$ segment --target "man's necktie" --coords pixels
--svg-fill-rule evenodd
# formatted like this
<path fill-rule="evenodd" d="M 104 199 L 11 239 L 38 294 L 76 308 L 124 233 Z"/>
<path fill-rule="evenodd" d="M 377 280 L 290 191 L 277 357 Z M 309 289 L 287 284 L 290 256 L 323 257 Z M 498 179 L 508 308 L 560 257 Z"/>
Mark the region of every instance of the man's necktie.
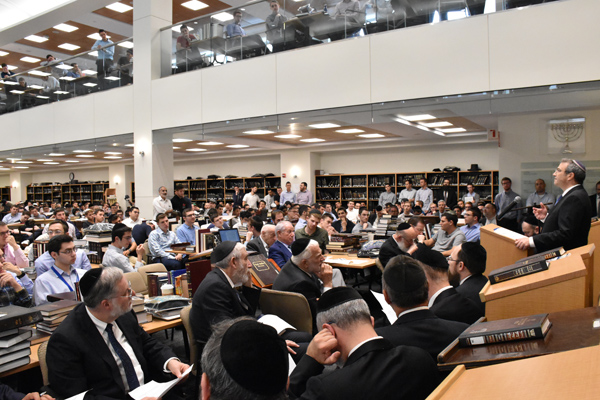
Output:
<path fill-rule="evenodd" d="M 558 202 L 562 199 L 562 195 L 559 195 L 556 200 L 555 205 L 559 203 Z"/>
<path fill-rule="evenodd" d="M 115 351 L 120 359 L 124 369 L 128 385 L 130 391 L 135 389 L 140 386 L 133 364 L 130 357 L 127 354 L 125 350 L 117 340 L 112 330 L 113 326 L 109 323 L 106 327 L 106 331 L 108 335 L 109 341 Z"/>

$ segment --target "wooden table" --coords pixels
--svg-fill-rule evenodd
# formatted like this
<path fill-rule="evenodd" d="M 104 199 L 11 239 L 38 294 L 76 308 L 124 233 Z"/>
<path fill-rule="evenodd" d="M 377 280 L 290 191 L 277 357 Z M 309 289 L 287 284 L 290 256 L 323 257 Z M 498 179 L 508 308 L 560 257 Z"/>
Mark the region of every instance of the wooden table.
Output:
<path fill-rule="evenodd" d="M 188 259 L 190 260 L 194 260 L 203 257 L 208 256 L 212 253 L 213 249 L 210 249 L 199 253 L 184 251 L 186 250 L 166 250 L 166 252 L 171 253 L 177 254 L 188 255 Z"/>
<path fill-rule="evenodd" d="M 567 351 L 587 347 L 600 345 L 600 329 L 593 327 L 594 321 L 600 321 L 600 307 L 590 307 L 574 310 L 550 313 L 549 316 L 552 326 L 545 338 L 533 340 L 523 340 L 501 343 L 468 347 L 459 347 L 456 340 L 438 356 L 438 367 L 442 370 L 450 370 L 459 365 L 464 364 L 466 368 L 471 368 L 500 363 L 514 360 Z"/>
<path fill-rule="evenodd" d="M 354 254 L 349 254 L 340 256 L 336 255 L 328 255 L 325 262 L 333 267 L 341 268 L 345 268 L 358 269 L 363 270 L 372 267 L 376 265 L 375 259 L 367 258 L 359 258 Z"/>

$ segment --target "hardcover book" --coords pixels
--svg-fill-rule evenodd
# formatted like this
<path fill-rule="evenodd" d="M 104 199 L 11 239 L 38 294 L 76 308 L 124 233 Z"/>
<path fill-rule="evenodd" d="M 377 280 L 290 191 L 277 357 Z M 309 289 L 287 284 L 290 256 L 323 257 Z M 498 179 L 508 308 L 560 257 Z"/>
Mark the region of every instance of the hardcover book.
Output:
<path fill-rule="evenodd" d="M 505 342 L 517 340 L 528 339 L 544 338 L 551 326 L 552 325 L 548 318 L 548 313 L 535 315 L 473 324 L 462 333 L 458 339 L 460 345 L 464 347 Z"/>
<path fill-rule="evenodd" d="M 36 323 L 42 319 L 42 316 L 36 308 L 28 308 L 12 305 L 11 305 L 0 308 L 0 331 L 5 331 Z"/>
<path fill-rule="evenodd" d="M 256 254 L 248 257 L 248 258 L 252 265 L 251 273 L 255 284 L 260 287 L 272 286 L 275 279 L 278 276 L 279 272 L 275 267 L 264 255 L 260 254 Z"/>

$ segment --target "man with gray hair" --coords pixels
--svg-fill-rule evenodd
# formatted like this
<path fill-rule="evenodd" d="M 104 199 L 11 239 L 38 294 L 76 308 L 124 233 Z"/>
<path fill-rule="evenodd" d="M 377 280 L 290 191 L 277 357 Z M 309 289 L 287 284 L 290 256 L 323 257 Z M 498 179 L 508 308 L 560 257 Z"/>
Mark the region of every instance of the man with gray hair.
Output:
<path fill-rule="evenodd" d="M 290 221 L 281 221 L 276 226 L 276 235 L 277 239 L 273 245 L 269 249 L 268 257 L 274 260 L 277 265 L 281 268 L 285 265 L 292 255 L 291 246 L 295 238 L 295 234 L 294 227 Z"/>
<path fill-rule="evenodd" d="M 152 380 L 161 380 L 172 379 L 163 374 L 172 373 L 179 378 L 189 366 L 180 362 L 171 349 L 154 339 L 140 327 L 135 316 L 132 312 L 132 290 L 128 281 L 120 269 L 112 267 L 89 270 L 80 280 L 80 290 L 85 302 L 77 306 L 60 325 L 52 335 L 48 344 L 46 359 L 48 364 L 49 378 L 53 391 L 61 398 L 67 398 L 86 391 L 91 390 L 86 396 L 92 399 L 125 399 L 128 392 Z"/>
<path fill-rule="evenodd" d="M 162 213 L 164 214 L 168 214 L 173 212 L 173 207 L 171 201 L 167 197 L 168 190 L 165 186 L 161 186 L 158 190 L 159 196 L 153 199 L 153 219 L 156 219 L 157 215 Z"/>
<path fill-rule="evenodd" d="M 394 348 L 389 341 L 377 335 L 373 327 L 373 321 L 367 304 L 356 290 L 346 287 L 338 287 L 325 292 L 318 301 L 317 323 L 322 329 L 310 343 L 306 353 L 291 374 L 289 391 L 292 395 L 302 399 L 391 399 L 425 399 L 441 381 L 435 363 L 425 351 L 414 347 L 400 346 Z M 328 374 L 321 374 L 325 365 L 335 364 L 338 360 L 344 362 L 343 367 Z"/>
<path fill-rule="evenodd" d="M 268 252 L 271 245 L 273 245 L 276 239 L 276 229 L 275 225 L 267 224 L 268 225 L 263 225 L 259 235 L 255 237 L 247 243 L 246 247 L 248 251 L 254 251 L 268 257 Z"/>

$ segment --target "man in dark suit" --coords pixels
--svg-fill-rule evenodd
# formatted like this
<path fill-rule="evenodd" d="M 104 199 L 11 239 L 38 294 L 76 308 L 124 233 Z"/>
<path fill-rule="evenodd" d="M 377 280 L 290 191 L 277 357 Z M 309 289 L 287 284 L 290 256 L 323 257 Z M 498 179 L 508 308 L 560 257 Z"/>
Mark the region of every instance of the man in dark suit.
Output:
<path fill-rule="evenodd" d="M 232 196 L 233 206 L 237 206 L 241 207 L 243 202 L 244 193 L 240 190 L 239 186 L 235 185 L 234 188 L 234 192 Z"/>
<path fill-rule="evenodd" d="M 379 260 L 384 268 L 390 259 L 398 255 L 409 255 L 413 253 L 417 250 L 417 247 L 413 240 L 417 238 L 418 234 L 414 227 L 407 222 L 398 224 L 396 233 L 389 237 L 381 247 L 379 253 Z"/>
<path fill-rule="evenodd" d="M 297 365 L 290 377 L 289 393 L 294 397 L 304 399 L 390 399 L 394 398 L 407 399 L 424 399 L 433 391 L 440 381 L 435 363 L 424 350 L 407 346 L 393 347 L 389 341 L 383 338 L 378 338 L 373 326 L 368 306 L 356 290 L 346 287 L 338 287 L 325 292 L 318 302 L 317 324 L 323 328 L 310 343 L 307 352 Z M 343 368 L 335 370 L 328 374 L 322 374 L 325 365 L 332 365 L 339 360 L 344 361 Z"/>
<path fill-rule="evenodd" d="M 437 362 L 437 355 L 462 333 L 469 325 L 465 323 L 440 319 L 428 309 L 428 284 L 424 271 L 418 261 L 406 256 L 396 256 L 390 260 L 383 274 L 383 292 L 385 299 L 394 310 L 398 318 L 393 325 L 376 329 L 376 332 L 396 346 L 401 345 L 415 346 L 426 350 L 432 357 Z"/>
<path fill-rule="evenodd" d="M 450 179 L 444 178 L 442 187 L 437 191 L 436 198 L 437 201 L 444 200 L 447 208 L 452 209 L 457 203 L 457 196 L 456 187 L 450 187 Z"/>
<path fill-rule="evenodd" d="M 90 270 L 81 278 L 80 287 L 85 302 L 76 307 L 54 332 L 49 341 L 46 355 L 51 389 L 61 398 L 67 398 L 88 390 L 85 398 L 96 399 L 126 399 L 128 392 L 153 379 L 165 380 L 164 372 L 170 372 L 179 377 L 189 367 L 177 359 L 170 348 L 155 340 L 140 327 L 135 316 L 131 311 L 131 299 L 132 291 L 127 280 L 120 269 L 110 267 Z"/>
<path fill-rule="evenodd" d="M 275 225 L 264 225 L 261 230 L 259 235 L 248 242 L 246 247 L 249 252 L 257 252 L 263 255 L 268 258 L 268 252 L 270 247 L 274 244 L 276 240 L 275 231 Z"/>
<path fill-rule="evenodd" d="M 273 260 L 281 269 L 292 256 L 291 247 L 295 237 L 294 226 L 288 221 L 282 221 L 276 225 L 276 235 L 277 239 L 269 249 L 269 258 Z"/>
<path fill-rule="evenodd" d="M 539 252 L 547 251 L 561 246 L 568 250 L 587 245 L 589 232 L 591 224 L 592 210 L 589 198 L 583 186 L 586 175 L 586 168 L 580 161 L 569 159 L 562 159 L 554 174 L 554 185 L 563 190 L 562 194 L 558 197 L 555 206 L 549 211 L 545 205 L 541 204 L 539 208 L 533 208 L 534 216 L 543 222 L 542 232 L 538 235 L 528 238 L 516 239 L 515 244 L 517 248 L 524 250 L 533 246 Z"/>
<path fill-rule="evenodd" d="M 600 200 L 600 180 L 596 185 L 596 194 L 591 195 L 589 196 L 591 207 L 592 213 L 592 217 L 600 216 L 600 206 L 599 208 Z"/>
<path fill-rule="evenodd" d="M 448 277 L 448 272 L 449 266 L 447 260 L 441 253 L 432 250 L 423 246 L 419 246 L 419 248 L 412 256 L 421 262 L 426 275 L 429 287 L 429 300 L 428 305 L 430 310 L 438 317 L 443 319 L 471 324 L 478 320 L 483 314 L 480 308 L 473 302 L 460 294 L 449 284 Z"/>
<path fill-rule="evenodd" d="M 488 281 L 487 277 L 483 275 L 486 269 L 487 253 L 485 249 L 477 242 L 467 242 L 455 247 L 448 259 L 449 269 L 448 273 L 449 277 L 449 282 L 456 290 L 460 294 L 474 302 L 480 309 L 482 314 L 485 314 L 485 305 L 479 297 L 479 293 Z"/>

